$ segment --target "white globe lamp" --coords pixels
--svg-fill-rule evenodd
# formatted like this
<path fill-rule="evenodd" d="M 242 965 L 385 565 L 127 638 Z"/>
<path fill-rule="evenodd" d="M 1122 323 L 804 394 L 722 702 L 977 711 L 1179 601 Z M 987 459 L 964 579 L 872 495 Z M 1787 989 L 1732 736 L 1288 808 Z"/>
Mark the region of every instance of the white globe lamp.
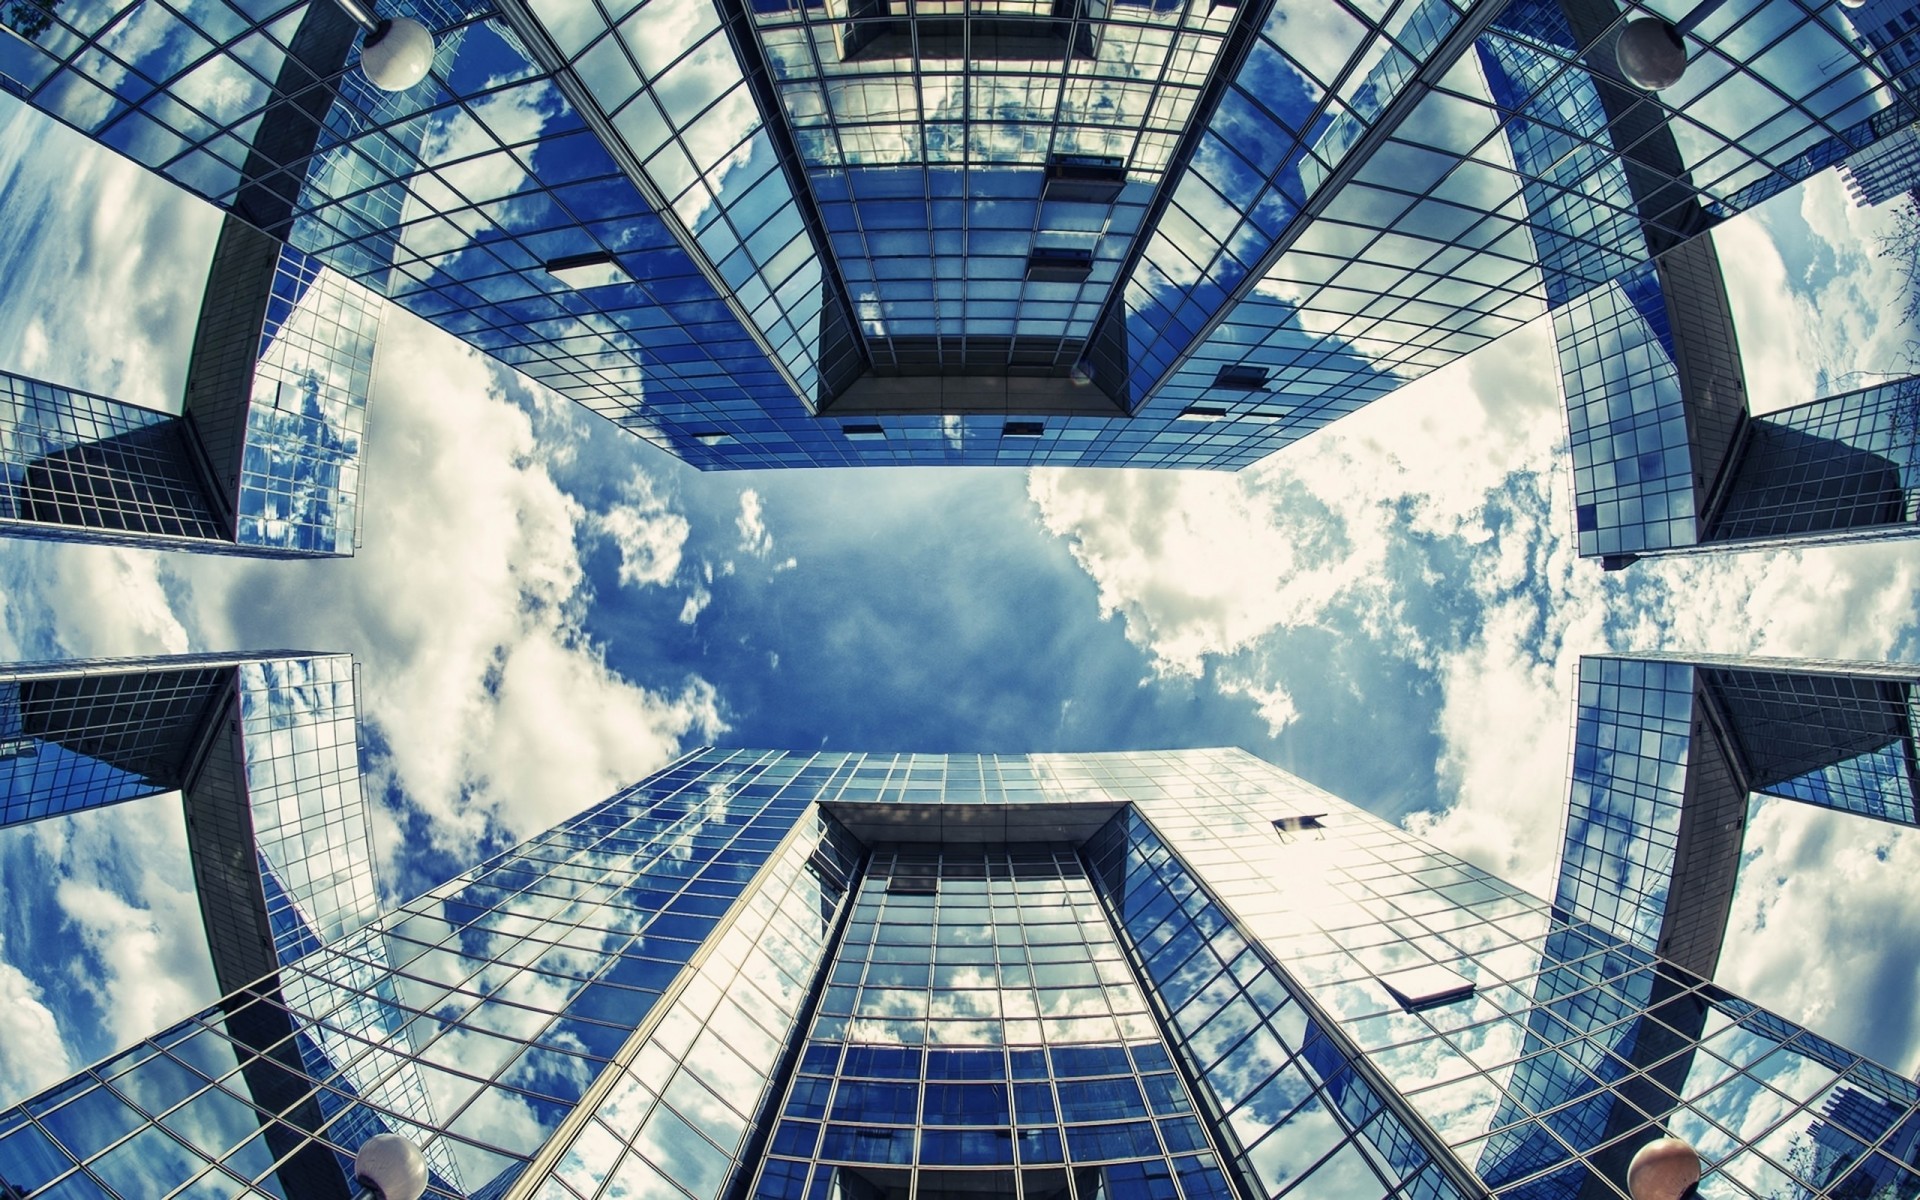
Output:
<path fill-rule="evenodd" d="M 428 1183 L 428 1169 L 423 1155 L 411 1141 L 396 1134 L 384 1133 L 368 1138 L 357 1152 L 354 1163 L 354 1179 L 376 1200 L 419 1200 Z"/>
<path fill-rule="evenodd" d="M 359 59 L 362 70 L 373 86 L 388 92 L 406 91 L 424 79 L 432 65 L 435 47 L 432 35 L 420 22 L 404 16 L 379 20 L 365 38 Z"/>
<path fill-rule="evenodd" d="M 1667 1136 L 1648 1143 L 1637 1151 L 1627 1168 L 1627 1187 L 1632 1200 L 1678 1200 L 1697 1195 L 1696 1188 L 1701 1178 L 1701 1162 L 1695 1149 L 1683 1139 Z"/>

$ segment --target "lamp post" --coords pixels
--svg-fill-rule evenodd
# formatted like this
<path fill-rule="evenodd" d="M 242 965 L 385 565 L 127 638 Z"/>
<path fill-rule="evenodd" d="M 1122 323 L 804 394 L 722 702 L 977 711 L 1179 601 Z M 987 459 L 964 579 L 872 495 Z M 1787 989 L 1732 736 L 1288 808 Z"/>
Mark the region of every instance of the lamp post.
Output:
<path fill-rule="evenodd" d="M 1723 4 L 1726 0 L 1702 0 L 1676 24 L 1655 16 L 1638 17 L 1626 23 L 1616 42 L 1616 62 L 1623 76 L 1635 86 L 1650 91 L 1658 91 L 1678 83 L 1689 61 L 1683 39 Z"/>
<path fill-rule="evenodd" d="M 365 31 L 360 58 L 361 69 L 375 87 L 391 92 L 403 91 L 422 81 L 432 64 L 435 46 L 432 36 L 422 23 L 408 17 L 380 18 L 361 0 L 335 0 L 341 9 Z"/>
<path fill-rule="evenodd" d="M 1627 1169 L 1627 1187 L 1632 1200 L 1698 1200 L 1697 1186 L 1701 1177 L 1701 1164 L 1698 1154 L 1691 1145 L 1682 1139 L 1666 1136 L 1642 1146 L 1634 1155 Z"/>
<path fill-rule="evenodd" d="M 354 1162 L 354 1179 L 376 1200 L 419 1200 L 428 1183 L 428 1169 L 421 1151 L 408 1139 L 392 1133 L 381 1133 L 368 1138 L 357 1151 Z"/>

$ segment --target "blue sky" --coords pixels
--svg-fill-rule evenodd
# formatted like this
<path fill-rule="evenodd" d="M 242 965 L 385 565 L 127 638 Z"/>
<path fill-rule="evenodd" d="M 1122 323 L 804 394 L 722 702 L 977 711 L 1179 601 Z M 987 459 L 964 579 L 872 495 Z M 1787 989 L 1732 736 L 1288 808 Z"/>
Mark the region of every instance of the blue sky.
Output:
<path fill-rule="evenodd" d="M 17 659 L 287 646 L 353 652 L 362 665 L 363 743 L 386 893 L 398 899 L 596 800 L 693 744 L 1006 752 L 1237 743 L 1537 891 L 1549 886 L 1564 799 L 1573 664 L 1582 651 L 1643 648 L 1920 660 L 1920 543 L 1646 562 L 1614 576 L 1572 556 L 1563 422 L 1546 329 L 1532 326 L 1239 475 L 1121 471 L 875 470 L 702 475 L 523 381 L 403 313 L 389 312 L 371 403 L 361 551 L 352 561 L 269 563 L 93 547 L 0 543 L 0 658 Z M 11 295 L 0 315 L 0 366 L 162 408 L 176 408 L 217 215 L 210 209 L 0 97 L 0 270 Z M 213 998 L 187 877 L 177 801 L 159 800 L 0 835 L 0 1103 L 14 1099 Z M 1920 1034 L 1899 1020 L 1920 982 L 1920 838 L 1772 804 L 1757 814 L 1723 981 L 1911 1073 L 1920 1063 Z M 1758 410 L 1846 387 L 1852 371 L 1897 369 L 1909 331 L 1886 321 L 1898 281 L 1870 241 L 1888 214 L 1851 209 L 1831 174 L 1718 231 Z"/>

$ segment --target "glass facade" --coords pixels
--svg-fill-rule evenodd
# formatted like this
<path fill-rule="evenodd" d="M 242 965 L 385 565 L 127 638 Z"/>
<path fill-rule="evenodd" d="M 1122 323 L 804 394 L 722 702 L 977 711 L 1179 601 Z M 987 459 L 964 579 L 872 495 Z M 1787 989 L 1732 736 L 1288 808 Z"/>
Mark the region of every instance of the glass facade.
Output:
<path fill-rule="evenodd" d="M 399 1131 L 426 1151 L 433 1196 L 597 1200 L 614 1197 L 1103 1197 L 1619 1197 L 1630 1151 L 1670 1127 L 1702 1149 L 1705 1198 L 1920 1195 L 1920 1088 L 1890 1073 L 1237 750 L 1018 756 L 821 754 L 708 749 L 365 925 L 286 962 L 274 975 L 0 1116 L 0 1175 L 23 1196 L 347 1196 L 346 1164 L 372 1132 Z"/>
<path fill-rule="evenodd" d="M 205 655 L 0 666 L 0 826 L 47 819 L 164 792 L 181 791 L 188 825 L 188 846 L 217 979 L 225 990 L 241 986 L 372 919 L 379 912 L 368 817 L 359 772 L 353 665 L 350 657 L 283 654 L 251 657 Z"/>
<path fill-rule="evenodd" d="M 1839 542 L 1920 534 L 1920 379 L 1905 378 L 1758 416 L 1749 415 L 1727 298 L 1710 245 L 1703 239 L 1678 248 L 1555 311 L 1554 320 L 1574 463 L 1576 536 L 1581 554 L 1625 563 L 1639 556 L 1690 550 Z"/>
<path fill-rule="evenodd" d="M 228 217 L 215 249 L 189 367 L 182 415 L 172 415 L 0 371 L 0 534 L 264 556 L 345 555 L 358 544 L 358 476 L 381 301 L 315 260 Z"/>
<path fill-rule="evenodd" d="M 1896 63 L 1832 4 L 1779 0 L 1720 10 L 1697 26 L 1687 79 L 1657 98 L 1621 87 L 1607 63 L 1623 12 L 1609 0 L 1202 5 L 1152 0 L 897 4 L 881 0 L 409 0 L 392 9 L 433 27 L 440 45 L 430 80 L 399 95 L 374 92 L 351 66 L 358 30 L 327 3 L 14 2 L 0 10 L 0 69 L 15 94 L 632 431 L 702 468 L 931 463 L 1241 467 L 1527 321 L 1641 267 L 1720 221 L 1905 127 Z M 297 493 L 266 516 L 301 536 Z"/>
<path fill-rule="evenodd" d="M 1712 978 L 1736 881 L 1751 794 L 1806 803 L 1912 826 L 1920 796 L 1920 752 L 1914 736 L 1919 671 L 1877 664 L 1695 656 L 1585 657 L 1581 661 L 1570 800 L 1554 910 Z"/>

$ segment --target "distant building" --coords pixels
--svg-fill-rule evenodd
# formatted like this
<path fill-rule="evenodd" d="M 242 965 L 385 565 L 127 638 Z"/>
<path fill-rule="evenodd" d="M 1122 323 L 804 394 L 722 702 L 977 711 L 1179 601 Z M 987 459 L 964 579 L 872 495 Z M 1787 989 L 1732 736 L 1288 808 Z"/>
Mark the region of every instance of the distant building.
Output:
<path fill-rule="evenodd" d="M 1840 172 L 1857 206 L 1874 206 L 1912 193 L 1920 184 L 1920 133 L 1913 124 L 1908 124 L 1850 156 L 1840 167 Z"/>
<path fill-rule="evenodd" d="M 881 1200 L 993 1196 L 1059 1199 L 1622 1197 L 1625 1160 L 1669 1128 L 1701 1148 L 1707 1197 L 1920 1195 L 1911 1131 L 1920 1127 L 1920 1088 L 1503 882 L 1238 750 L 985 756 L 703 750 L 281 969 L 275 989 L 251 988 L 0 1116 L 0 1174 L 27 1196 L 162 1196 L 190 1181 L 202 1192 L 346 1198 L 349 1156 L 373 1132 L 397 1131 L 427 1151 L 433 1197 L 636 1197 Z M 300 1067 L 285 1080 L 312 1108 L 282 1114 L 236 1085 L 260 1061 L 232 1014 L 265 1010 L 291 1023 Z M 335 1165 L 290 1179 L 294 1163 Z"/>

